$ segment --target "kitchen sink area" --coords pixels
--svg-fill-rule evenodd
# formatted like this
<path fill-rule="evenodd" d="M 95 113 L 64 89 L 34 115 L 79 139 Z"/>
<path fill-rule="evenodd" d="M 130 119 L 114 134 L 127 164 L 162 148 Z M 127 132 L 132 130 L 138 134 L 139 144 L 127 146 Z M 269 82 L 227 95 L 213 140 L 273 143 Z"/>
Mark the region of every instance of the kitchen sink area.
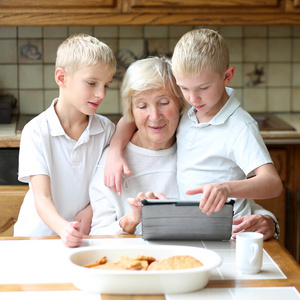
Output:
<path fill-rule="evenodd" d="M 257 121 L 259 128 L 260 131 L 296 131 L 296 129 L 291 125 L 279 117 L 274 114 L 270 113 L 250 113 L 253 118 Z"/>

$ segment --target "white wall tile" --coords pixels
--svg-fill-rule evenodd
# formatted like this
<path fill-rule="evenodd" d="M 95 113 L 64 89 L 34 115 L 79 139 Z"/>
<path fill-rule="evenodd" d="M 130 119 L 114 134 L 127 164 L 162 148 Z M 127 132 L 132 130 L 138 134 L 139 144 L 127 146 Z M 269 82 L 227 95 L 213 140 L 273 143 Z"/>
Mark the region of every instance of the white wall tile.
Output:
<path fill-rule="evenodd" d="M 152 55 L 157 52 L 162 55 L 166 55 L 168 52 L 168 40 L 166 39 L 148 39 L 148 49 L 151 55 Z"/>
<path fill-rule="evenodd" d="M 269 26 L 269 36 L 272 37 L 290 37 L 292 33 L 292 27 L 288 26 Z"/>
<path fill-rule="evenodd" d="M 7 91 L 29 98 L 27 89 L 35 89 L 31 92 L 44 91 L 41 100 L 41 107 L 46 108 L 58 93 L 58 89 L 54 80 L 54 67 L 57 48 L 70 34 L 82 32 L 93 35 L 110 46 L 116 55 L 128 65 L 137 58 L 141 58 L 146 55 L 145 42 L 144 38 L 148 40 L 148 50 L 152 52 L 157 49 L 163 54 L 172 54 L 175 46 L 181 36 L 196 27 L 192 26 L 92 26 L 75 26 L 25 27 L 0 27 L 0 47 L 2 51 L 0 58 L 0 87 Z M 299 91 L 300 87 L 300 26 L 205 26 L 221 33 L 225 38 L 229 46 L 231 63 L 236 69 L 235 75 L 229 85 L 235 88 L 243 107 L 258 110 L 264 110 L 287 112 L 300 111 Z M 119 96 L 120 80 L 114 80 L 108 91 L 106 100 L 103 104 L 102 109 L 110 113 L 120 112 L 120 101 Z M 34 60 L 20 55 L 20 48 L 24 45 L 31 45 L 36 46 L 37 52 L 41 54 L 39 59 Z M 263 68 L 264 74 L 260 77 L 261 81 L 253 86 L 248 86 L 250 79 L 250 73 L 254 71 L 255 67 Z M 30 111 L 30 107 L 25 103 L 22 109 Z M 22 96 L 19 100 L 22 108 Z M 120 74 L 124 72 L 126 68 L 124 68 Z M 283 102 L 281 98 L 285 98 Z"/>
<path fill-rule="evenodd" d="M 294 63 L 293 66 L 293 72 L 292 77 L 293 75 L 292 85 L 295 87 L 300 87 L 300 63 Z"/>
<path fill-rule="evenodd" d="M 267 84 L 272 87 L 287 87 L 291 85 L 291 66 L 292 65 L 283 63 L 281 64 L 272 63 L 268 65 Z"/>
<path fill-rule="evenodd" d="M 241 26 L 223 26 L 225 27 L 221 27 L 220 30 L 217 30 L 225 39 L 235 37 L 242 37 L 243 33 L 243 27 Z"/>
<path fill-rule="evenodd" d="M 266 37 L 267 35 L 267 26 L 245 26 L 244 29 L 244 37 L 248 38 L 252 37 Z"/>
<path fill-rule="evenodd" d="M 171 39 L 168 41 L 169 47 L 169 52 L 173 53 L 174 51 L 174 49 L 178 41 L 178 39 Z"/>
<path fill-rule="evenodd" d="M 144 28 L 141 26 L 121 26 L 119 29 L 120 38 L 142 38 L 144 35 Z"/>
<path fill-rule="evenodd" d="M 288 39 L 269 39 L 268 42 L 269 43 L 268 48 L 269 53 L 268 58 L 269 62 L 290 62 L 291 60 L 291 39 L 287 38 Z"/>
<path fill-rule="evenodd" d="M 20 89 L 43 89 L 43 66 L 41 65 L 20 65 L 19 68 L 19 85 Z"/>
<path fill-rule="evenodd" d="M 14 39 L 0 39 L 0 46 L 1 52 L 0 59 L 0 63 L 17 63 L 17 52 L 18 54 L 17 47 L 17 41 Z"/>
<path fill-rule="evenodd" d="M 44 49 L 44 62 L 47 63 L 55 63 L 56 59 L 56 54 L 57 50 L 60 45 L 64 40 L 65 39 L 44 39 L 43 47 Z"/>
<path fill-rule="evenodd" d="M 126 63 L 130 63 L 134 61 L 137 58 L 141 58 L 144 54 L 144 40 L 142 39 L 120 39 L 119 42 L 119 49 L 122 50 L 120 49 L 124 50 L 122 54 L 123 59 Z"/>
<path fill-rule="evenodd" d="M 243 101 L 244 107 L 248 112 L 265 112 L 267 108 L 266 97 L 266 90 L 263 88 L 246 88 L 244 91 L 244 97 Z"/>
<path fill-rule="evenodd" d="M 117 53 L 118 49 L 119 45 L 118 47 L 118 41 L 120 40 L 116 39 L 112 39 L 104 38 L 99 40 L 101 40 L 101 42 L 102 42 L 109 46 L 115 54 Z"/>
<path fill-rule="evenodd" d="M 178 39 L 186 33 L 194 29 L 193 26 L 172 26 L 170 27 L 169 28 L 169 36 L 170 38 L 174 38 Z"/>
<path fill-rule="evenodd" d="M 300 37 L 300 26 L 293 26 L 292 28 L 293 36 L 298 37 Z"/>
<path fill-rule="evenodd" d="M 230 83 L 230 87 L 234 87 L 234 88 L 243 86 L 243 69 L 242 64 L 236 63 L 234 64 L 232 64 L 230 65 L 235 67 L 235 70 L 234 75 Z"/>
<path fill-rule="evenodd" d="M 51 104 L 54 99 L 59 97 L 59 92 L 58 88 L 55 90 L 45 90 L 44 97 L 44 109 L 42 110 L 46 110 Z"/>
<path fill-rule="evenodd" d="M 244 82 L 244 86 L 260 86 L 258 87 L 266 86 L 266 76 L 267 68 L 266 64 L 262 63 L 254 64 L 256 63 L 245 63 L 243 64 L 244 72 L 244 78 L 243 76 Z M 261 75 L 256 75 L 259 74 Z"/>
<path fill-rule="evenodd" d="M 34 27 L 31 26 L 27 27 L 18 27 L 18 32 L 19 38 L 41 38 L 42 36 L 42 27 Z"/>
<path fill-rule="evenodd" d="M 293 62 L 300 62 L 300 38 L 295 38 L 293 41 L 292 45 L 293 49 L 292 47 L 293 51 L 292 49 L 293 56 L 292 58 Z"/>
<path fill-rule="evenodd" d="M 0 70 L 0 87 L 2 87 L 4 89 L 14 89 L 18 88 L 18 66 L 15 64 L 11 65 L 1 65 Z"/>
<path fill-rule="evenodd" d="M 55 65 L 53 64 L 51 65 L 44 65 L 44 88 L 47 89 L 52 89 L 52 88 L 56 89 L 58 87 L 55 81 Z"/>
<path fill-rule="evenodd" d="M 238 99 L 242 106 L 243 106 L 243 89 L 241 88 L 236 88 L 235 86 L 235 95 L 237 99 Z"/>
<path fill-rule="evenodd" d="M 37 114 L 41 113 L 44 109 L 44 104 L 43 106 L 44 101 L 43 90 L 20 90 L 20 99 L 21 99 L 19 108 L 19 112 L 22 114 Z"/>
<path fill-rule="evenodd" d="M 55 27 L 49 26 L 51 27 L 43 27 L 43 30 L 44 38 L 64 38 L 64 39 L 68 37 L 68 28 L 63 26 L 59 26 Z"/>
<path fill-rule="evenodd" d="M 116 114 L 121 113 L 119 102 L 119 91 L 115 89 L 109 89 L 104 100 L 97 110 L 97 113 L 102 114 Z"/>
<path fill-rule="evenodd" d="M 242 39 L 234 39 L 230 38 L 226 40 L 229 49 L 230 61 L 231 63 L 242 62 L 243 60 L 243 44 Z"/>
<path fill-rule="evenodd" d="M 291 90 L 288 88 L 271 88 L 267 90 L 268 107 L 268 111 L 271 112 L 289 112 L 291 108 Z"/>
<path fill-rule="evenodd" d="M 19 63 L 31 63 L 29 64 L 38 63 L 42 63 L 43 59 L 43 54 L 42 39 L 19 39 L 18 44 Z"/>
<path fill-rule="evenodd" d="M 100 39 L 100 40 L 104 38 L 117 38 L 119 35 L 119 27 L 117 26 L 98 26 L 94 27 L 94 36 Z"/>
<path fill-rule="evenodd" d="M 292 110 L 296 112 L 300 112 L 300 87 L 298 88 L 293 88 L 292 91 Z"/>
<path fill-rule="evenodd" d="M 167 38 L 168 36 L 168 26 L 145 26 L 144 30 L 144 34 L 145 38 Z"/>
<path fill-rule="evenodd" d="M 244 39 L 244 61 L 247 62 L 265 62 L 267 58 L 267 43 L 266 39 L 260 38 L 255 39 L 255 38 Z"/>
<path fill-rule="evenodd" d="M 17 27 L 1 27 L 0 25 L 0 38 L 16 38 L 17 36 Z"/>
<path fill-rule="evenodd" d="M 70 26 L 68 29 L 69 32 L 68 33 L 69 36 L 73 34 L 77 34 L 84 33 L 91 35 L 93 35 L 93 26 Z"/>

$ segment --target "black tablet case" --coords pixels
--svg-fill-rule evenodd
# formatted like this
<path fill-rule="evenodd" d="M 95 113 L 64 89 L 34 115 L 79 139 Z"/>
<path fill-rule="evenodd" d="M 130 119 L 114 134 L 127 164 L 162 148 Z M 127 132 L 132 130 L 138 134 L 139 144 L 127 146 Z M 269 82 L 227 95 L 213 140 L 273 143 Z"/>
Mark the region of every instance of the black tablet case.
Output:
<path fill-rule="evenodd" d="M 199 208 L 199 201 L 171 200 L 145 200 L 142 201 L 142 237 L 146 240 L 227 240 L 231 239 L 232 229 L 233 207 L 234 201 L 232 200 L 224 205 L 222 209 L 219 212 L 208 215 L 204 214 Z"/>

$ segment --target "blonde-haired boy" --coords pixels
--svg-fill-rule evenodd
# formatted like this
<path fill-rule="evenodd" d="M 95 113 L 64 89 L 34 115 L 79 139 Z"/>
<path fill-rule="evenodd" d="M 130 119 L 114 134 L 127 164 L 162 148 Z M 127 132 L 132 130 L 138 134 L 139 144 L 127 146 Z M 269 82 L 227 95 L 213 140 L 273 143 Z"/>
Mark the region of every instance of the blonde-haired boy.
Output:
<path fill-rule="evenodd" d="M 182 117 L 177 133 L 178 160 L 177 167 L 177 178 L 181 196 L 185 199 L 201 199 L 200 209 L 207 214 L 219 211 L 228 199 L 235 199 L 234 208 L 236 231 L 248 229 L 253 225 L 255 229 L 260 230 L 255 218 L 249 215 L 253 214 L 249 199 L 261 199 L 279 196 L 282 191 L 282 183 L 269 155 L 268 151 L 261 136 L 256 122 L 241 106 L 235 95 L 234 90 L 227 87 L 234 74 L 234 67 L 229 65 L 229 52 L 224 38 L 214 30 L 208 29 L 196 29 L 187 33 L 180 39 L 175 47 L 172 59 L 172 67 L 175 78 L 186 100 L 191 106 L 187 114 Z M 253 224 L 242 224 L 245 219 L 244 215 L 248 215 L 246 221 L 252 219 Z M 267 219 L 272 224 L 273 220 Z"/>
<path fill-rule="evenodd" d="M 56 63 L 55 80 L 59 88 L 59 97 L 53 101 L 49 108 L 31 121 L 24 127 L 21 138 L 19 164 L 19 180 L 29 184 L 29 190 L 24 199 L 14 231 L 14 236 L 40 236 L 59 235 L 66 246 L 75 247 L 80 245 L 85 234 L 89 234 L 92 212 L 89 204 L 88 187 L 104 148 L 109 144 L 115 127 L 113 123 L 103 116 L 94 114 L 104 99 L 108 86 L 112 82 L 116 69 L 116 59 L 111 49 L 106 45 L 95 38 L 85 34 L 76 34 L 65 40 L 58 49 Z"/>

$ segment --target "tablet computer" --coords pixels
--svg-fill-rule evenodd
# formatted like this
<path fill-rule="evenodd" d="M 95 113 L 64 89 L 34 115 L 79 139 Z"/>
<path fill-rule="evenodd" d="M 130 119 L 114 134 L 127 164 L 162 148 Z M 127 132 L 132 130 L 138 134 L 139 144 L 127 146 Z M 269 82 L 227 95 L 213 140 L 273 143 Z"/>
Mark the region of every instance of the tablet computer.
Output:
<path fill-rule="evenodd" d="M 232 229 L 233 209 L 234 201 L 232 200 L 224 205 L 222 209 L 218 212 L 207 215 L 199 209 L 199 201 L 195 201 L 172 199 L 161 200 L 155 199 L 146 199 L 142 201 L 142 237 L 146 240 L 227 240 L 231 239 Z"/>

